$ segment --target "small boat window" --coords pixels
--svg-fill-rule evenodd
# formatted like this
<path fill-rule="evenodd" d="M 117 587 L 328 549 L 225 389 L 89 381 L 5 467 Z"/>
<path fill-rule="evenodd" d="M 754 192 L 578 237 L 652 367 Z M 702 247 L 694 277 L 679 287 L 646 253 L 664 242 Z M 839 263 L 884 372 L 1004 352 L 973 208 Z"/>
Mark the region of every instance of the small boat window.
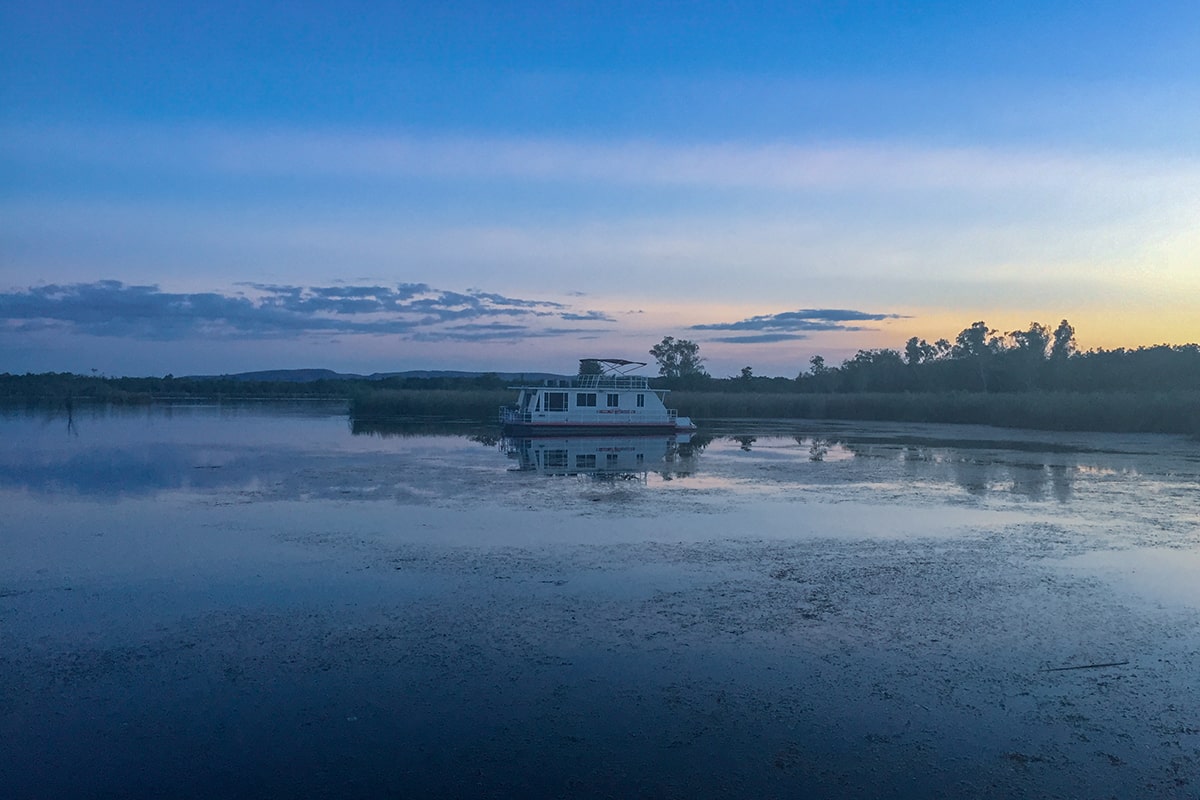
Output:
<path fill-rule="evenodd" d="M 645 399 L 644 394 L 640 393 L 636 395 L 636 406 L 640 408 L 645 406 Z"/>
<path fill-rule="evenodd" d="M 567 464 L 568 452 L 565 450 L 546 450 L 544 462 L 546 468 L 566 468 Z"/>
<path fill-rule="evenodd" d="M 619 394 L 615 393 L 607 393 L 607 407 L 618 407 L 619 403 Z"/>
<path fill-rule="evenodd" d="M 596 455 L 594 454 L 576 454 L 576 468 L 579 469 L 596 468 Z"/>
<path fill-rule="evenodd" d="M 597 397 L 596 393 L 584 393 L 577 393 L 576 400 L 576 407 L 595 407 L 597 404 Z"/>
<path fill-rule="evenodd" d="M 568 392 L 544 392 L 545 400 L 544 411 L 566 411 L 568 402 Z"/>

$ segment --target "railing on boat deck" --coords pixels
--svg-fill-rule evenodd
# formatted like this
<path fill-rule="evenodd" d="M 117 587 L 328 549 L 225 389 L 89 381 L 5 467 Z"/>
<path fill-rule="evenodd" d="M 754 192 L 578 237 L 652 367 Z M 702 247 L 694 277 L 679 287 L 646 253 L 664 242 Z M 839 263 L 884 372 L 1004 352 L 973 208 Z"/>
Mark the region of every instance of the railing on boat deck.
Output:
<path fill-rule="evenodd" d="M 596 375 L 581 375 L 571 380 L 571 388 L 586 389 L 626 389 L 650 391 L 648 380 L 645 376 Z"/>
<path fill-rule="evenodd" d="M 532 412 L 526 412 L 522 413 L 519 408 L 515 407 L 501 407 L 499 411 L 499 422 L 506 424 L 522 424 L 532 422 Z"/>

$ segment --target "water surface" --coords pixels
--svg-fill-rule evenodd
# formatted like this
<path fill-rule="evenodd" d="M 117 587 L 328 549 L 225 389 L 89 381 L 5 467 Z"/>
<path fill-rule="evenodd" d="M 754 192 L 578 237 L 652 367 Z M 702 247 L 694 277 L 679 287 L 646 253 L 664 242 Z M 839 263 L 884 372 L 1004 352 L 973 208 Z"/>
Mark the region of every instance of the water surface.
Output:
<path fill-rule="evenodd" d="M 1055 794 L 1195 797 L 1200 759 L 1200 633 L 1200 462 L 1195 441 L 1167 436 L 1062 435 L 961 426 L 711 422 L 692 438 L 503 440 L 492 427 L 412 425 L 386 429 L 351 423 L 340 404 L 245 404 L 79 409 L 71 416 L 19 409 L 0 412 L 0 629 L 1 633 L 0 782 L 22 796 L 406 795 L 959 797 Z"/>

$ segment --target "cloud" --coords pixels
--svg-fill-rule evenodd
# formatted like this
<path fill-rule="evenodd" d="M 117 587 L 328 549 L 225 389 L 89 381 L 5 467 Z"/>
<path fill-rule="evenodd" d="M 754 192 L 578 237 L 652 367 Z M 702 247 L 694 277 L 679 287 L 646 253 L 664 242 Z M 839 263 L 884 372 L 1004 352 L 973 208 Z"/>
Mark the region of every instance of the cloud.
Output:
<path fill-rule="evenodd" d="M 803 309 L 795 311 L 756 316 L 734 322 L 699 324 L 691 326 L 689 330 L 714 331 L 760 331 L 759 335 L 719 338 L 711 340 L 732 343 L 757 343 L 803 338 L 798 332 L 829 331 L 851 331 L 872 330 L 868 327 L 845 324 L 853 322 L 880 321 L 888 319 L 902 319 L 906 316 L 893 313 L 875 313 L 844 309 Z"/>
<path fill-rule="evenodd" d="M 802 334 L 778 333 L 724 337 L 717 337 L 709 339 L 708 341 L 720 343 L 741 344 L 751 344 L 772 343 L 784 341 L 792 341 L 808 339 L 808 335 Z"/>
<path fill-rule="evenodd" d="M 560 315 L 562 319 L 570 321 L 591 321 L 612 322 L 616 321 L 606 313 L 597 311 L 589 311 L 582 313 L 564 313 Z"/>
<path fill-rule="evenodd" d="M 165 292 L 156 285 L 129 285 L 111 279 L 89 283 L 53 284 L 0 293 L 0 329 L 15 333 L 54 329 L 94 336 L 166 341 L 202 336 L 231 339 L 266 339 L 313 335 L 360 334 L 398 336 L 416 341 L 470 341 L 505 338 L 514 340 L 573 332 L 596 332 L 591 328 L 554 328 L 553 321 L 611 322 L 604 312 L 572 310 L 555 301 L 517 298 L 472 289 L 465 292 L 439 290 L 422 283 L 312 287 L 244 282 L 237 294 Z"/>

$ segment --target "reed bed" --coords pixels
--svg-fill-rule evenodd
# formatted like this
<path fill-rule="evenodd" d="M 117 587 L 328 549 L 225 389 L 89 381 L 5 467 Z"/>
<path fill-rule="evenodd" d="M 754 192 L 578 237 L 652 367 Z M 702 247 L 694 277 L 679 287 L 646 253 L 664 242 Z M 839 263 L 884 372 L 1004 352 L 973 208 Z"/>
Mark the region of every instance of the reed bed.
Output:
<path fill-rule="evenodd" d="M 498 419 L 498 410 L 501 405 L 513 403 L 514 394 L 511 390 L 445 389 L 384 389 L 364 392 L 355 395 L 351 401 L 351 414 L 357 420 L 444 419 L 461 419 L 479 421 L 494 421 Z"/>
<path fill-rule="evenodd" d="M 774 393 L 723 393 L 696 391 L 678 391 L 669 396 L 670 404 L 695 419 L 740 418 L 787 418 L 975 424 L 1048 430 L 1118 432 L 1179 433 L 1200 436 L 1200 391 L 1151 392 L 1109 392 L 941 393 L 854 393 L 832 394 Z"/>
<path fill-rule="evenodd" d="M 1135 392 L 916 393 L 862 393 L 812 394 L 792 392 L 714 392 L 681 390 L 670 394 L 668 404 L 694 419 L 826 419 L 971 424 L 1044 430 L 1200 434 L 1200 391 Z M 351 411 L 356 420 L 452 419 L 494 422 L 498 407 L 513 400 L 511 390 L 435 390 L 405 389 L 362 392 L 353 397 Z"/>

